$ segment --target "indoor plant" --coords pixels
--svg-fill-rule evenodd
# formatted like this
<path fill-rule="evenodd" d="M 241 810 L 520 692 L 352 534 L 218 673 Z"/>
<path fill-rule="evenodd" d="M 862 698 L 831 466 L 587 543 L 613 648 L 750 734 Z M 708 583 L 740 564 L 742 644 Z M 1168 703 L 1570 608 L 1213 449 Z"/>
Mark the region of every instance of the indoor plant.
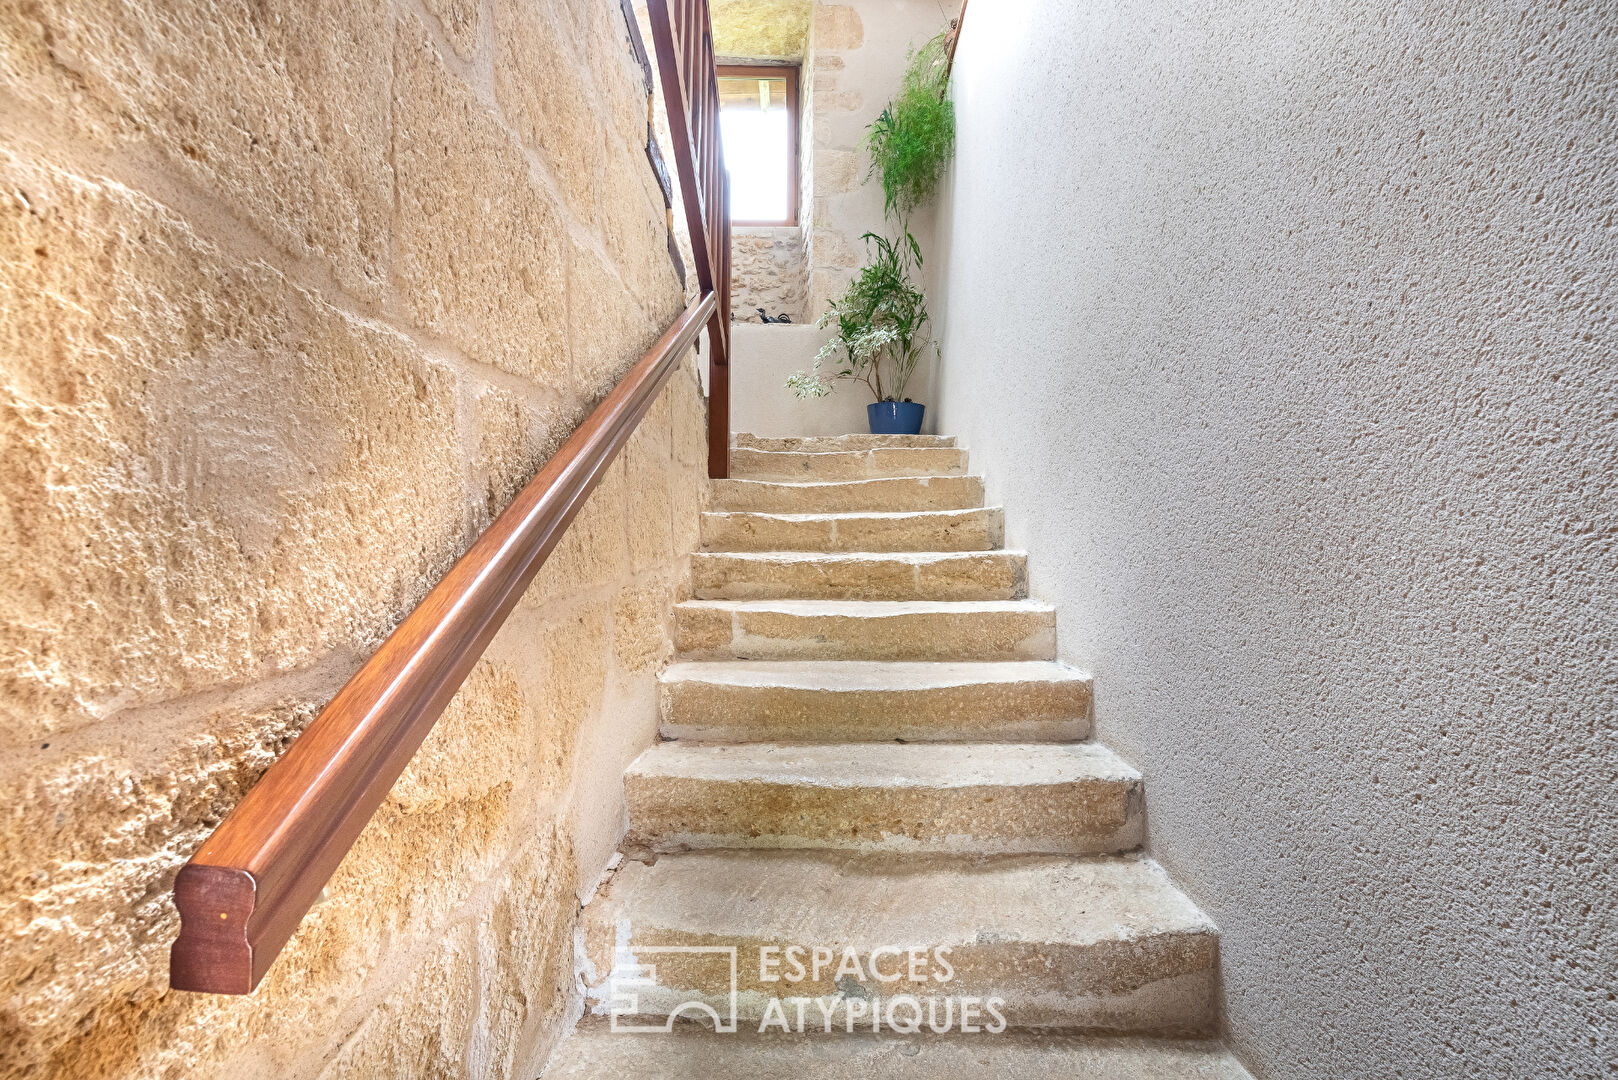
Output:
<path fill-rule="evenodd" d="M 880 177 L 884 193 L 885 213 L 905 229 L 910 213 L 935 195 L 942 173 L 953 153 L 955 136 L 954 104 L 947 98 L 949 65 L 946 52 L 947 30 L 910 54 L 899 92 L 867 130 L 866 143 L 871 163 L 867 178 Z"/>
<path fill-rule="evenodd" d="M 812 370 L 795 372 L 786 385 L 802 398 L 828 395 L 831 381 L 848 378 L 865 382 L 876 400 L 867 409 L 872 433 L 918 433 L 925 407 L 905 397 L 905 387 L 927 345 L 923 329 L 929 318 L 925 297 L 911 278 L 922 266 L 921 249 L 907 227 L 910 213 L 933 195 L 954 148 L 954 106 L 948 99 L 947 30 L 910 54 L 899 92 L 867 130 L 866 143 L 871 162 L 868 177 L 880 177 L 884 193 L 884 213 L 904 237 L 896 241 L 875 233 L 865 233 L 868 261 L 816 325 L 837 330 L 817 354 Z M 837 369 L 829 378 L 820 373 L 830 363 Z"/>
<path fill-rule="evenodd" d="M 929 317 L 924 296 L 912 281 L 911 270 L 921 268 L 920 247 L 908 232 L 900 244 L 874 233 L 864 234 L 868 252 L 874 252 L 839 299 L 833 301 L 817 325 L 836 329 L 820 350 L 810 371 L 798 371 L 788 378 L 788 386 L 801 397 L 821 397 L 830 392 L 830 382 L 844 378 L 864 382 L 876 400 L 867 408 L 872 433 L 918 433 L 925 407 L 904 396 L 905 387 L 925 347 L 923 328 Z M 836 367 L 830 376 L 821 374 L 824 366 Z"/>

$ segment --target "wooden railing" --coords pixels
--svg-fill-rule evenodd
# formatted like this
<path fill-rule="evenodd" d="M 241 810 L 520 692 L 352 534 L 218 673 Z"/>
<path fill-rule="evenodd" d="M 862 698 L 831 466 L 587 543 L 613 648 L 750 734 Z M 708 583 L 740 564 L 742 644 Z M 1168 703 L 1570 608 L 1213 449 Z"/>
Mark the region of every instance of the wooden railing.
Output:
<path fill-rule="evenodd" d="M 964 24 L 964 18 L 969 0 L 962 0 L 961 10 L 957 17 L 951 21 L 947 43 L 947 57 L 945 77 L 947 82 L 951 74 L 960 37 Z"/>
<path fill-rule="evenodd" d="M 717 118 L 719 103 L 708 0 L 648 0 L 648 12 L 690 238 L 699 292 L 715 291 L 719 301 L 709 326 L 709 475 L 714 478 L 728 477 L 729 432 L 730 226 L 728 206 L 728 180 L 723 163 Z"/>
<path fill-rule="evenodd" d="M 674 20 L 661 0 L 652 0 L 650 11 L 701 293 L 335 697 L 180 870 L 173 894 L 183 925 L 170 953 L 170 986 L 182 990 L 245 995 L 258 984 L 592 491 L 706 325 L 710 344 L 710 472 L 726 472 L 729 237 L 707 4 L 680 2 Z"/>

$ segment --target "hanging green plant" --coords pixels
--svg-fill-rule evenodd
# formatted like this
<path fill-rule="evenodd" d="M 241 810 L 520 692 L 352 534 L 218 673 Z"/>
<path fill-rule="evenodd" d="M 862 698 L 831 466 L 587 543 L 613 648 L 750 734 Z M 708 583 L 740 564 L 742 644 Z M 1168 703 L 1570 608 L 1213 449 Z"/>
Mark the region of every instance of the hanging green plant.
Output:
<path fill-rule="evenodd" d="M 947 31 L 943 32 L 910 54 L 899 92 L 868 130 L 866 144 L 872 161 L 869 175 L 881 178 L 887 214 L 904 223 L 913 209 L 929 200 L 936 191 L 944 169 L 953 153 L 955 136 L 954 104 L 947 98 L 948 78 Z"/>

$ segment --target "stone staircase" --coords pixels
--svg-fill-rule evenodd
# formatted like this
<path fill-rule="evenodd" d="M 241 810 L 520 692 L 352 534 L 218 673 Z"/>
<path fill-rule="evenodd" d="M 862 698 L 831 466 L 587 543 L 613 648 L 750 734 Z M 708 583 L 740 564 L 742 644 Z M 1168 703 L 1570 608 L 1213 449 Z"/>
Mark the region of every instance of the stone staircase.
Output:
<path fill-rule="evenodd" d="M 951 438 L 921 436 L 767 439 L 740 435 L 732 454 L 734 479 L 716 482 L 692 569 L 694 598 L 675 608 L 678 661 L 661 677 L 662 742 L 637 758 L 624 777 L 630 821 L 622 863 L 584 913 L 580 957 L 592 1012 L 558 1051 L 546 1076 L 788 1077 L 945 1076 L 1246 1077 L 1212 1038 L 1218 1026 L 1218 930 L 1140 849 L 1145 839 L 1144 778 L 1091 736 L 1091 678 L 1056 662 L 1055 610 L 1027 597 L 1027 555 L 1003 549 L 1003 520 Z M 611 1030 L 617 1025 L 669 1029 L 652 1035 Z"/>

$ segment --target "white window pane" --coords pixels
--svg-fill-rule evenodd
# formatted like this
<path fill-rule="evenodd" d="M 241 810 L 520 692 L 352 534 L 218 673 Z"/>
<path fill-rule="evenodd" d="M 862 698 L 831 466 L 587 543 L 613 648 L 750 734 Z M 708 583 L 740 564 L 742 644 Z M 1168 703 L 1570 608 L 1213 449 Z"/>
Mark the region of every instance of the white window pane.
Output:
<path fill-rule="evenodd" d="M 731 218 L 744 221 L 782 221 L 789 217 L 791 170 L 791 118 L 787 109 L 786 79 L 723 75 L 719 81 L 721 103 L 720 120 L 725 162 L 731 185 Z"/>
<path fill-rule="evenodd" d="M 740 220 L 784 220 L 788 212 L 789 157 L 790 148 L 787 115 L 784 110 L 748 113 L 737 110 L 721 113 L 721 128 L 726 164 L 731 184 L 731 217 Z"/>

